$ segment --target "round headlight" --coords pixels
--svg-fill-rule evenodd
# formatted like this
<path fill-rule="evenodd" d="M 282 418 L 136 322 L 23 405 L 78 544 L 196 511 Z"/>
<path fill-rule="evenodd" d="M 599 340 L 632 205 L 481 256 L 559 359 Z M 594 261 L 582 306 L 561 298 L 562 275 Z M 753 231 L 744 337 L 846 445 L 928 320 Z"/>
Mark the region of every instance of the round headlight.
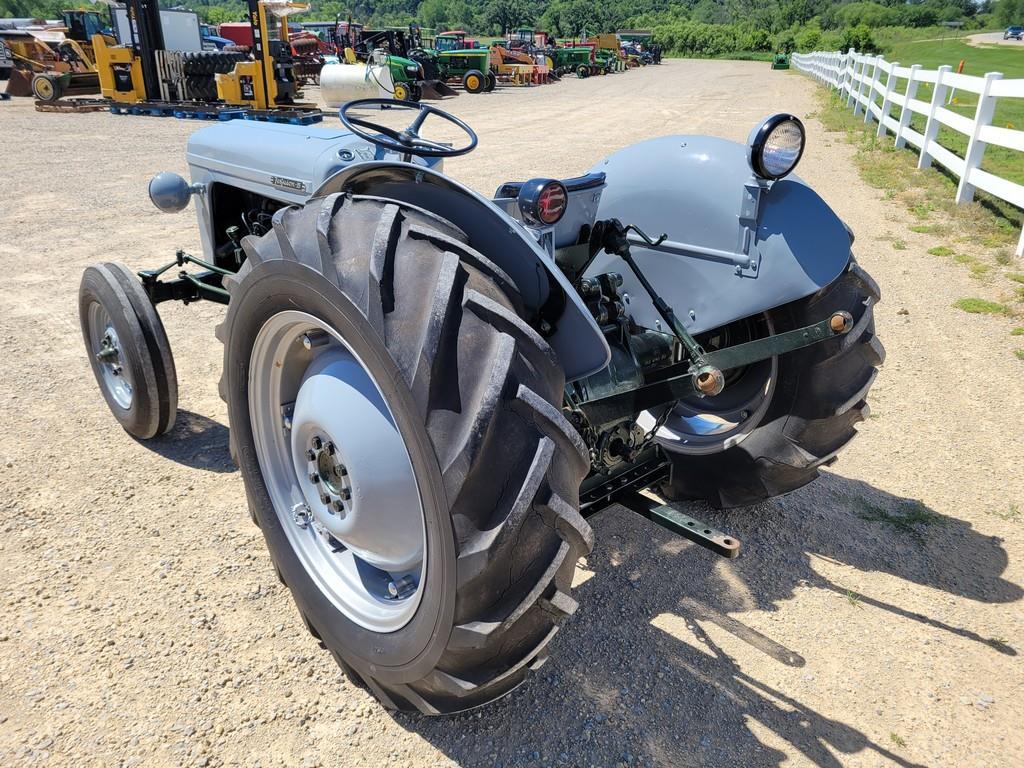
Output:
<path fill-rule="evenodd" d="M 768 118 L 755 128 L 748 141 L 748 161 L 755 174 L 769 180 L 776 180 L 791 173 L 801 158 L 805 144 L 805 133 L 801 121 L 795 116 L 788 114 L 778 114 Z"/>

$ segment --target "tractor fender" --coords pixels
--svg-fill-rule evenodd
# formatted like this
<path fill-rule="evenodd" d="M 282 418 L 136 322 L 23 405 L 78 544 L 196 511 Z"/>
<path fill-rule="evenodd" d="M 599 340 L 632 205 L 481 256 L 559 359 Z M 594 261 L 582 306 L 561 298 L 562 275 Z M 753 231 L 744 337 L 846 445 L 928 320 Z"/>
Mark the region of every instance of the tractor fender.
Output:
<path fill-rule="evenodd" d="M 635 224 L 653 239 L 665 234 L 666 241 L 698 247 L 702 255 L 680 249 L 669 253 L 635 245 L 630 250 L 637 263 L 690 333 L 698 334 L 807 296 L 836 280 L 846 267 L 851 253 L 851 234 L 821 196 L 793 174 L 775 182 L 757 182 L 747 162 L 745 145 L 709 136 L 666 136 L 626 147 L 594 166 L 592 172 L 605 172 L 606 185 L 598 210 L 599 219 L 618 218 L 624 225 Z M 629 312 L 640 326 L 667 331 L 649 296 L 621 258 L 602 252 L 586 271 L 589 275 L 616 271 L 624 277 L 623 289 L 629 294 Z M 759 189 L 756 221 L 750 218 L 750 188 Z M 744 220 L 751 225 L 744 235 Z"/>
<path fill-rule="evenodd" d="M 326 179 L 313 194 L 318 196 L 341 192 L 382 197 L 420 207 L 451 222 L 466 234 L 470 244 L 506 273 L 517 286 L 527 311 L 534 313 L 547 306 L 546 317 L 552 306 L 561 306 L 561 314 L 553 319 L 554 332 L 546 339 L 557 355 L 568 381 L 588 376 L 604 368 L 610 359 L 610 350 L 592 315 L 565 276 L 526 228 L 485 197 L 436 171 L 399 162 L 375 161 L 354 164 Z"/>

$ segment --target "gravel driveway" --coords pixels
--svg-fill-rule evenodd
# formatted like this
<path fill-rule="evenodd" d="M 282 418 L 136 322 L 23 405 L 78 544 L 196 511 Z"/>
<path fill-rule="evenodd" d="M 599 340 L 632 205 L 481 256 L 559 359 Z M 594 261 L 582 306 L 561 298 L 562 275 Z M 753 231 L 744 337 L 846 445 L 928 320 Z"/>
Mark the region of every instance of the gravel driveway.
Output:
<path fill-rule="evenodd" d="M 551 643 L 552 658 L 525 687 L 482 712 L 436 720 L 390 714 L 349 683 L 304 629 L 247 514 L 242 484 L 228 457 L 226 415 L 216 387 L 221 360 L 213 335 L 221 307 L 166 305 L 161 309 L 175 353 L 181 392 L 177 426 L 169 437 L 142 445 L 127 437 L 105 409 L 82 348 L 75 299 L 83 267 L 106 258 L 144 269 L 170 259 L 178 247 L 200 252 L 194 215 L 160 215 L 146 199 L 146 181 L 158 170 L 186 173 L 184 144 L 195 123 L 170 119 L 38 113 L 25 98 L 0 104 L 0 569 L 0 765 L 58 765 L 661 766 L 986 766 L 1018 764 L 1024 751 L 1024 614 L 1021 601 L 1024 578 L 1024 373 L 1004 319 L 959 313 L 950 304 L 979 290 L 963 268 L 925 254 L 936 241 L 908 231 L 903 212 L 858 179 L 849 148 L 811 119 L 802 173 L 856 230 L 858 257 L 883 287 L 877 325 L 889 353 L 859 438 L 818 483 L 763 507 L 720 513 L 695 505 L 683 508 L 744 540 L 744 554 L 734 562 L 718 558 L 618 508 L 593 518 L 598 544 L 578 573 L 580 610 Z M 623 144 L 668 132 L 707 132 L 742 141 L 755 121 L 772 111 L 813 112 L 813 83 L 795 73 L 772 72 L 766 63 L 669 61 L 660 67 L 524 90 L 460 96 L 444 105 L 477 128 L 479 150 L 449 163 L 448 172 L 486 194 L 506 179 L 576 174 Z M 883 240 L 895 234 L 908 243 L 900 252 Z"/>

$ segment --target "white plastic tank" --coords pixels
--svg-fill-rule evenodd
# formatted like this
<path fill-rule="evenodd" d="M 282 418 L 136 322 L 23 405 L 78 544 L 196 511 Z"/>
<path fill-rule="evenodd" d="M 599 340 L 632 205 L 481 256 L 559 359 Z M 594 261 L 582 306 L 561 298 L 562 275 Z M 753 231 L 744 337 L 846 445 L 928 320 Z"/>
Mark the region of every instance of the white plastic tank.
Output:
<path fill-rule="evenodd" d="M 320 72 L 320 88 L 321 98 L 327 107 L 336 108 L 349 101 L 368 98 L 393 98 L 394 85 L 391 76 L 390 68 L 386 65 L 386 59 L 375 55 L 373 63 L 349 63 L 325 64 Z"/>

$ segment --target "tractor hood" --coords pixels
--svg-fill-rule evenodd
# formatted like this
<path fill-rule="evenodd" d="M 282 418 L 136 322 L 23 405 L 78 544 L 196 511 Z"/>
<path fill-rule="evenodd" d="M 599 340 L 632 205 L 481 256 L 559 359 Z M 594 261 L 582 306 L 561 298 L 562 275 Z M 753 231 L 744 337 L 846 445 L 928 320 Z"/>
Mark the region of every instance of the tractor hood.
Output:
<path fill-rule="evenodd" d="M 187 157 L 193 182 L 202 183 L 227 183 L 278 200 L 290 203 L 302 203 L 328 178 L 352 163 L 382 159 L 385 152 L 341 128 L 327 128 L 237 120 L 199 129 L 188 140 Z M 436 161 L 426 164 L 433 167 Z"/>
<path fill-rule="evenodd" d="M 816 192 L 794 175 L 762 186 L 755 224 L 745 236 L 742 218 L 751 212 L 749 185 L 758 186 L 746 159 L 746 146 L 731 141 L 707 136 L 667 136 L 639 143 L 615 153 L 590 170 L 606 174 L 606 186 L 600 202 L 598 218 L 618 218 L 624 225 L 635 224 L 653 239 L 665 234 L 673 244 L 696 246 L 701 253 L 680 248 L 671 253 L 634 245 L 631 250 L 638 264 L 691 333 L 700 333 L 812 294 L 838 277 L 849 262 L 851 241 L 845 225 Z M 630 312 L 638 323 L 657 330 L 662 322 L 647 294 L 623 261 L 602 251 L 588 270 L 588 275 L 612 271 L 621 273 L 631 299 Z"/>

